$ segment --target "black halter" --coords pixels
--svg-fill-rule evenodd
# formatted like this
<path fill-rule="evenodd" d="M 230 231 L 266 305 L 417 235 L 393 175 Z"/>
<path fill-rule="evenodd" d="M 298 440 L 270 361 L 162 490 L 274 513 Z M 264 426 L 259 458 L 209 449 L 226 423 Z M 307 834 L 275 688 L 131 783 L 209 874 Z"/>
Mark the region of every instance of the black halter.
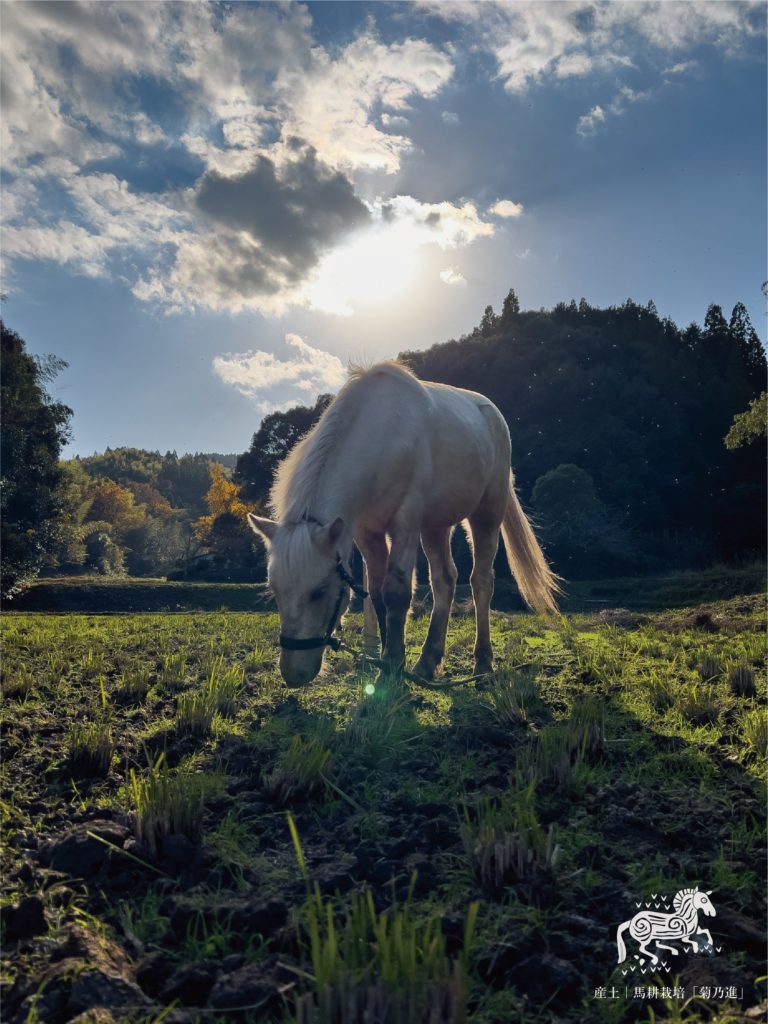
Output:
<path fill-rule="evenodd" d="M 344 596 L 347 588 L 362 598 L 368 597 L 368 593 L 360 586 L 356 584 L 342 562 L 340 555 L 337 552 L 336 557 L 335 571 L 340 578 L 341 584 L 335 605 L 324 636 L 305 638 L 292 638 L 280 633 L 279 638 L 279 646 L 285 650 L 298 651 L 309 650 L 328 646 L 337 651 L 339 650 L 341 642 L 339 638 L 333 636 Z"/>

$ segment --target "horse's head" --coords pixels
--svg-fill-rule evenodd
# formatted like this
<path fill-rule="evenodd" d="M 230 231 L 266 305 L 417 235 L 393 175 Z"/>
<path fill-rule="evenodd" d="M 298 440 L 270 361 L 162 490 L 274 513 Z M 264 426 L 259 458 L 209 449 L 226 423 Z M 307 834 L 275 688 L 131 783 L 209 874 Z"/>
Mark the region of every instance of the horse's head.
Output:
<path fill-rule="evenodd" d="M 265 540 L 268 550 L 268 579 L 277 604 L 280 620 L 280 672 L 288 686 L 303 686 L 312 681 L 320 671 L 324 650 L 339 619 L 347 607 L 350 592 L 341 561 L 349 552 L 341 553 L 339 547 L 344 534 L 344 522 L 339 518 L 327 526 L 311 520 L 297 523 L 278 523 L 249 513 L 248 518 L 251 528 Z"/>
<path fill-rule="evenodd" d="M 700 910 L 707 916 L 716 916 L 716 911 L 712 902 L 709 898 L 713 890 L 710 890 L 705 892 L 696 890 L 693 904 L 695 909 Z"/>

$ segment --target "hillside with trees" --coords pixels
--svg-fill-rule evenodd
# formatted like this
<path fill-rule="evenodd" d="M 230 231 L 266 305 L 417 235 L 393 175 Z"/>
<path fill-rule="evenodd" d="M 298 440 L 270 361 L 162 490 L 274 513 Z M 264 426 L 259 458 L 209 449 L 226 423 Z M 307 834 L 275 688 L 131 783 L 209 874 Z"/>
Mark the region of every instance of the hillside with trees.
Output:
<path fill-rule="evenodd" d="M 585 301 L 558 304 L 552 310 L 524 311 L 512 290 L 497 315 L 489 306 L 470 335 L 399 356 L 422 378 L 483 392 L 500 408 L 510 427 L 517 486 L 556 570 L 569 580 L 661 573 L 753 558 L 765 551 L 765 353 L 743 304 L 738 303 L 727 320 L 720 306 L 710 305 L 702 327 L 692 324 L 684 330 L 659 315 L 652 302 L 597 309 Z M 242 455 L 164 453 L 124 448 L 59 462 L 72 411 L 48 398 L 45 388 L 62 364 L 53 358 L 41 362 L 25 354 L 23 340 L 3 326 L 3 501 L 4 593 L 36 573 L 152 576 L 244 582 L 264 578 L 264 552 L 245 524 L 245 511 L 265 508 L 276 465 L 319 418 L 333 396 L 323 394 L 312 407 L 300 406 L 266 416 Z M 455 532 L 454 549 L 461 576 L 468 574 L 471 558 L 461 530 Z M 506 564 L 500 556 L 496 572 L 506 576 Z"/>

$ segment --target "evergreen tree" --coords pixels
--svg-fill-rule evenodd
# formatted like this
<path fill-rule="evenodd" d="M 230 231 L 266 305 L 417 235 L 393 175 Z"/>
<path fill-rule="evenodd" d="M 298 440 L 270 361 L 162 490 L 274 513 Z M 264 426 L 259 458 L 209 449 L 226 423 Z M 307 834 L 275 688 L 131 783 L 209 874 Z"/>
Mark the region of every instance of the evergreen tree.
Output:
<path fill-rule="evenodd" d="M 234 478 L 241 488 L 241 494 L 244 499 L 264 505 L 267 501 L 277 465 L 282 461 L 291 449 L 315 424 L 332 400 L 332 395 L 320 395 L 313 407 L 297 406 L 284 412 L 278 411 L 265 417 L 258 430 L 253 436 L 250 449 L 238 458 Z"/>
<path fill-rule="evenodd" d="M 520 305 L 518 297 L 514 289 L 510 289 L 503 302 L 500 320 L 502 324 L 507 324 L 520 314 Z"/>
<path fill-rule="evenodd" d="M 490 337 L 496 330 L 500 319 L 495 314 L 492 306 L 488 305 L 485 309 L 479 328 L 479 333 L 484 337 Z"/>
<path fill-rule="evenodd" d="M 738 349 L 749 381 L 757 392 L 765 386 L 766 376 L 766 354 L 753 327 L 744 303 L 738 302 L 733 309 L 728 329 L 731 337 Z"/>

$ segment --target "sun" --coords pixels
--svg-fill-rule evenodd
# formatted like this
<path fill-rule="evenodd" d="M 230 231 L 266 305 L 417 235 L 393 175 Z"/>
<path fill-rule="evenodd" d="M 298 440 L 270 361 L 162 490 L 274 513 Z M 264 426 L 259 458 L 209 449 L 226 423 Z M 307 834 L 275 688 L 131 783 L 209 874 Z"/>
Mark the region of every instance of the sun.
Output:
<path fill-rule="evenodd" d="M 419 249 L 424 241 L 409 223 L 376 224 L 327 255 L 321 262 L 314 280 L 307 290 L 307 296 L 313 309 L 350 316 L 354 311 L 355 300 L 371 303 L 383 302 L 402 292 L 413 281 L 419 265 Z"/>

